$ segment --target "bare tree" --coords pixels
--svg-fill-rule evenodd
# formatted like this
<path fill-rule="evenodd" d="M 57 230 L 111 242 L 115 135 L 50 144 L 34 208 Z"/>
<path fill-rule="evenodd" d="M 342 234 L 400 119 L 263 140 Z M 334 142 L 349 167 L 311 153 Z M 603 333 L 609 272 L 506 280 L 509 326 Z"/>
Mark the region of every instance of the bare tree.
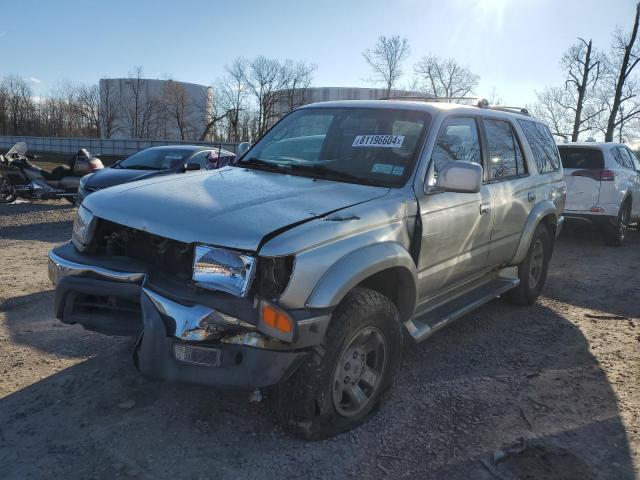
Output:
<path fill-rule="evenodd" d="M 161 100 L 156 96 L 150 94 L 148 85 L 143 77 L 143 72 L 142 67 L 138 66 L 129 74 L 129 78 L 120 83 L 119 88 L 119 100 L 122 116 L 127 126 L 128 134 L 131 138 L 155 138 L 163 126 L 159 120 L 163 110 Z"/>
<path fill-rule="evenodd" d="M 502 99 L 498 94 L 495 86 L 493 86 L 491 92 L 490 96 L 486 99 L 490 105 L 501 105 L 503 100 Z"/>
<path fill-rule="evenodd" d="M 604 109 L 600 106 L 595 106 L 588 96 L 589 91 L 593 92 L 600 78 L 602 60 L 600 55 L 593 50 L 592 42 L 578 37 L 578 42 L 570 46 L 562 57 L 561 64 L 566 72 L 565 86 L 572 94 L 570 101 L 566 103 L 565 107 L 573 112 L 574 119 L 571 135 L 571 141 L 577 141 L 581 133 L 594 129 L 597 118 Z"/>
<path fill-rule="evenodd" d="M 79 112 L 85 123 L 88 130 L 89 136 L 100 136 L 101 127 L 100 116 L 100 95 L 99 88 L 97 84 L 91 85 L 81 85 L 78 89 L 78 96 Z"/>
<path fill-rule="evenodd" d="M 372 80 L 384 84 L 386 88 L 386 95 L 389 96 L 392 89 L 402 75 L 402 62 L 410 55 L 410 48 L 407 39 L 398 35 L 394 35 L 389 37 L 382 35 L 378 39 L 373 49 L 366 49 L 362 54 L 365 60 L 373 72 L 373 76 Z"/>
<path fill-rule="evenodd" d="M 229 112 L 226 116 L 228 128 L 226 134 L 227 140 L 233 142 L 238 142 L 250 138 L 243 135 L 241 131 L 241 113 L 247 109 L 247 90 L 244 83 L 245 71 L 247 68 L 247 60 L 242 58 L 237 58 L 231 65 L 226 67 L 227 75 L 218 81 L 214 92 L 214 104 L 218 110 L 224 113 Z"/>
<path fill-rule="evenodd" d="M 175 126 L 179 134 L 182 141 L 187 140 L 189 136 L 189 132 L 192 128 L 190 121 L 193 114 L 193 102 L 190 96 L 184 87 L 175 81 L 169 80 L 164 89 L 164 103 L 167 115 L 170 120 Z"/>
<path fill-rule="evenodd" d="M 536 92 L 537 101 L 532 109 L 534 116 L 544 121 L 550 128 L 553 135 L 568 139 L 572 134 L 573 117 L 572 112 L 565 105 L 570 104 L 573 100 L 570 93 L 565 88 L 559 87 L 547 87 L 541 92 Z"/>
<path fill-rule="evenodd" d="M 286 112 L 292 111 L 297 108 L 307 103 L 307 91 L 312 81 L 313 73 L 317 67 L 313 64 L 308 64 L 305 62 L 299 61 L 295 62 L 291 60 L 286 60 L 283 66 L 284 83 L 286 84 L 285 96 L 286 98 Z"/>
<path fill-rule="evenodd" d="M 9 122 L 12 128 L 12 133 L 15 135 L 22 133 L 21 129 L 33 110 L 32 91 L 29 85 L 23 78 L 13 75 L 5 77 L 3 81 L 6 92 L 6 105 Z"/>
<path fill-rule="evenodd" d="M 414 67 L 415 73 L 419 78 L 422 86 L 426 93 L 439 97 L 452 98 L 463 98 L 474 92 L 479 82 L 479 76 L 475 74 L 466 66 L 460 64 L 452 58 L 444 59 L 434 55 L 429 55 L 422 58 L 420 62 Z M 458 103 L 461 100 L 453 100 Z"/>
<path fill-rule="evenodd" d="M 101 128 L 100 135 L 106 138 L 110 138 L 120 130 L 119 123 L 121 116 L 121 111 L 116 92 L 113 91 L 112 84 L 106 77 L 105 79 L 101 80 L 99 86 L 99 120 Z"/>
<path fill-rule="evenodd" d="M 635 100 L 635 95 L 630 95 L 630 89 L 625 87 L 631 79 L 632 72 L 640 61 L 640 48 L 636 42 L 637 38 L 640 19 L 640 2 L 636 6 L 634 22 L 631 34 L 627 35 L 621 31 L 617 31 L 614 38 L 611 55 L 612 63 L 612 74 L 611 79 L 615 81 L 605 133 L 605 141 L 613 141 L 615 131 L 626 122 L 640 114 L 640 108 L 630 108 L 625 105 Z M 620 114 L 621 109 L 627 111 L 623 118 Z"/>

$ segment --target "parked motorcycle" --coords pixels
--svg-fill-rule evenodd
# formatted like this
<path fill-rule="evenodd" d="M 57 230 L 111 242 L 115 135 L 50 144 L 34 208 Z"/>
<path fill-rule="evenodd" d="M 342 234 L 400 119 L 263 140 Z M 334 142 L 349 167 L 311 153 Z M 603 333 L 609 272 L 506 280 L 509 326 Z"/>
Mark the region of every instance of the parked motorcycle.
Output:
<path fill-rule="evenodd" d="M 17 142 L 4 156 L 0 155 L 0 203 L 11 203 L 19 197 L 26 199 L 52 199 L 63 198 L 71 203 L 75 203 L 81 177 L 88 174 L 104 168 L 101 160 L 93 155 L 85 149 L 81 149 L 66 165 L 60 165 L 50 171 L 39 167 L 30 162 L 27 153 L 27 146 L 25 142 Z"/>

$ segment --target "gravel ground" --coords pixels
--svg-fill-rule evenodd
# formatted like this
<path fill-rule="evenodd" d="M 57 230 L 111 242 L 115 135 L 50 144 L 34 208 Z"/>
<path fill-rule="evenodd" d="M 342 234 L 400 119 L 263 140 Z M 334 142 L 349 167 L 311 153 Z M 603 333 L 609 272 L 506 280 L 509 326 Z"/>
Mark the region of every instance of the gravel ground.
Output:
<path fill-rule="evenodd" d="M 640 304 L 640 232 L 632 231 L 627 245 L 620 249 L 605 247 L 597 235 L 587 230 L 564 232 L 556 248 L 544 297 L 533 307 L 519 308 L 495 300 L 419 346 L 408 348 L 395 391 L 386 405 L 364 427 L 328 440 L 310 443 L 289 437 L 271 422 L 262 404 L 250 402 L 247 391 L 217 390 L 145 380 L 138 375 L 131 362 L 132 340 L 106 337 L 59 323 L 52 315 L 53 294 L 47 278 L 46 251 L 69 238 L 74 210 L 65 203 L 52 203 L 0 205 L 0 478 L 257 478 L 392 478 L 495 479 L 500 474 L 512 479 L 640 479 Z M 492 455 L 503 459 L 491 467 Z"/>

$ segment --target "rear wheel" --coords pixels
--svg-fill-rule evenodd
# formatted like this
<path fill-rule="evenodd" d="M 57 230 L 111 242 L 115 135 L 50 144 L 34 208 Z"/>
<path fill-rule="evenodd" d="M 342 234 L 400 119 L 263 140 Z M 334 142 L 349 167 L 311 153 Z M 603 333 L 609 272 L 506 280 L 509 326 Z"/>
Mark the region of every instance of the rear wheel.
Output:
<path fill-rule="evenodd" d="M 502 297 L 507 301 L 519 305 L 531 305 L 537 300 L 541 293 L 545 282 L 552 251 L 552 242 L 548 231 L 544 224 L 540 224 L 535 231 L 525 260 L 518 267 L 518 275 L 521 283 L 515 288 L 505 293 Z"/>
<path fill-rule="evenodd" d="M 625 202 L 620 209 L 616 223 L 607 227 L 604 232 L 606 244 L 612 246 L 622 246 L 627 233 L 630 217 L 630 206 L 628 202 Z"/>
<path fill-rule="evenodd" d="M 356 427 L 365 421 L 378 407 L 383 396 L 391 387 L 399 366 L 403 339 L 397 308 L 387 297 L 375 291 L 364 288 L 356 288 L 344 300 L 336 310 L 322 345 L 316 347 L 305 361 L 289 380 L 272 388 L 269 394 L 270 407 L 275 418 L 286 429 L 294 434 L 310 440 L 328 437 Z"/>

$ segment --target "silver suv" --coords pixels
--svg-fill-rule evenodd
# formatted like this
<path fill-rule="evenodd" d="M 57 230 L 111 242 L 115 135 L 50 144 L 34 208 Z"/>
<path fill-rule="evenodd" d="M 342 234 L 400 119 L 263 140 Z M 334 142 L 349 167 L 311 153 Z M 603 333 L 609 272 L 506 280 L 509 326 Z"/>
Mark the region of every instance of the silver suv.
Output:
<path fill-rule="evenodd" d="M 521 305 L 533 304 L 541 293 L 556 238 L 562 226 L 562 211 L 566 192 L 558 150 L 546 125 L 521 112 L 439 103 L 388 100 L 320 103 L 302 107 L 283 118 L 232 166 L 214 171 L 149 179 L 105 189 L 86 198 L 74 222 L 72 242 L 53 249 L 49 255 L 50 276 L 56 287 L 55 310 L 58 319 L 108 334 L 137 336 L 135 364 L 145 376 L 175 381 L 264 389 L 278 421 L 305 438 L 320 438 L 346 430 L 364 421 L 377 407 L 397 375 L 405 337 L 420 342 L 459 317 L 498 296 Z"/>

